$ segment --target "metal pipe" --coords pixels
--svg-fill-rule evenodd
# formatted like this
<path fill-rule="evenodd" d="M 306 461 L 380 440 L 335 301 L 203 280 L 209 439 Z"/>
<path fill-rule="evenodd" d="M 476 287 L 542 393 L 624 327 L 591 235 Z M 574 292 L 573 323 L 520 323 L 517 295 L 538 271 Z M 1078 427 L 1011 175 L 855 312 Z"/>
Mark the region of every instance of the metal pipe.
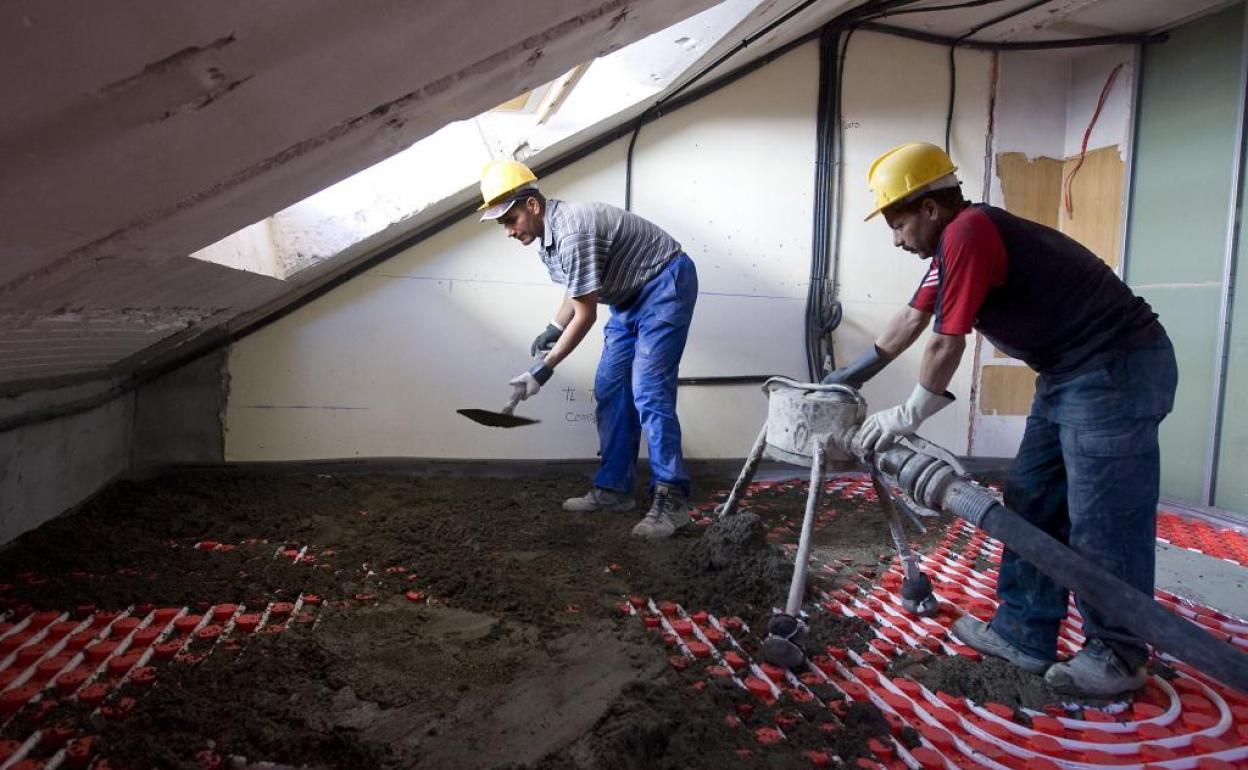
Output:
<path fill-rule="evenodd" d="M 1119 264 L 1115 272 L 1125 283 L 1127 279 L 1127 249 L 1131 222 L 1134 174 L 1134 150 L 1138 137 L 1139 109 L 1143 60 L 1143 46 L 1138 44 L 1133 47 L 1132 60 L 1132 83 L 1128 116 L 1128 125 L 1125 134 L 1126 144 L 1121 153 L 1125 158 L 1124 177 L 1125 182 L 1121 207 L 1122 227 L 1119 237 Z"/>
<path fill-rule="evenodd" d="M 1239 215 L 1243 197 L 1244 151 L 1245 140 L 1245 115 L 1248 85 L 1248 14 L 1245 15 L 1241 55 L 1240 82 L 1236 132 L 1237 136 L 1232 158 L 1233 175 L 1228 207 L 1222 286 L 1217 333 L 1217 345 L 1210 419 L 1210 440 L 1207 452 L 1203 486 L 1204 505 L 1214 506 L 1224 409 L 1231 319 L 1233 308 L 1234 283 L 1236 276 L 1237 249 L 1240 231 Z"/>
<path fill-rule="evenodd" d="M 737 512 L 742 494 L 755 475 L 766 446 L 767 427 L 765 423 L 752 447 L 744 465 L 725 502 L 719 507 L 718 512 L 721 516 L 733 515 Z"/>
<path fill-rule="evenodd" d="M 682 377 L 677 380 L 678 386 L 723 386 L 761 384 L 779 375 L 771 374 L 764 375 L 739 375 L 692 377 Z"/>
<path fill-rule="evenodd" d="M 786 605 L 786 614 L 794 618 L 800 617 L 802 601 L 804 597 L 814 519 L 822 496 L 823 486 L 823 473 L 826 462 L 827 452 L 823 444 L 816 445 L 811 468 L 810 486 L 796 558 L 795 568 Z"/>

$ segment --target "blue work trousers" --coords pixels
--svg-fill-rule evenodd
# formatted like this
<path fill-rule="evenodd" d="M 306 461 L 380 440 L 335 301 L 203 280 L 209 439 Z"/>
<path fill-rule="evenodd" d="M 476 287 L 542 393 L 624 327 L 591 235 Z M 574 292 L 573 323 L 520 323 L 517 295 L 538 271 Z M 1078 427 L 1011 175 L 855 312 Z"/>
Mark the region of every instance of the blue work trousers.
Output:
<path fill-rule="evenodd" d="M 681 443 L 681 431 L 676 412 L 678 366 L 684 350 L 698 290 L 697 274 L 693 261 L 683 253 L 646 284 L 639 296 L 624 309 L 613 307 L 604 329 L 604 347 L 595 378 L 596 420 L 600 441 L 601 465 L 595 479 L 595 486 L 632 495 L 635 483 L 635 469 L 643 429 L 646 435 L 651 471 L 650 490 L 656 482 L 673 485 L 689 496 L 689 477 L 684 464 Z"/>
<path fill-rule="evenodd" d="M 1103 354 L 1071 374 L 1056 378 L 1041 373 L 1020 449 L 1005 489 L 1005 505 L 1082 556 L 1151 596 L 1154 588 L 1156 510 L 1159 494 L 1159 423 L 1172 407 L 1178 377 L 1173 347 L 1159 324 L 1155 335 L 1140 347 Z M 1047 660 L 1055 659 L 1059 626 L 1068 613 L 1068 593 L 1041 570 L 1007 548 L 1003 553 L 997 589 L 1000 604 L 990 625 L 1001 637 L 1030 655 Z M 1101 639 L 1131 666 L 1141 665 L 1148 656 L 1146 644 L 1076 597 L 1085 637 Z"/>

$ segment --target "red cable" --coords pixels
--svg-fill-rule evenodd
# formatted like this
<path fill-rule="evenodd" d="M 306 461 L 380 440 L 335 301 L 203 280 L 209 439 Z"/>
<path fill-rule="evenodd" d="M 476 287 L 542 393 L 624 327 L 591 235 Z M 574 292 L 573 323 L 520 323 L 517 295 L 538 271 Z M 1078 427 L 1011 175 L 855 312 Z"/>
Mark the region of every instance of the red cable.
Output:
<path fill-rule="evenodd" d="M 1094 113 L 1086 129 L 1083 137 L 1080 155 L 1076 164 L 1067 175 L 1064 181 L 1064 203 L 1068 216 L 1073 216 L 1073 203 L 1071 195 L 1071 189 L 1074 177 L 1083 165 L 1087 152 L 1087 148 L 1091 133 L 1098 120 L 1109 93 L 1123 64 L 1119 63 L 1110 73 L 1103 87 Z"/>

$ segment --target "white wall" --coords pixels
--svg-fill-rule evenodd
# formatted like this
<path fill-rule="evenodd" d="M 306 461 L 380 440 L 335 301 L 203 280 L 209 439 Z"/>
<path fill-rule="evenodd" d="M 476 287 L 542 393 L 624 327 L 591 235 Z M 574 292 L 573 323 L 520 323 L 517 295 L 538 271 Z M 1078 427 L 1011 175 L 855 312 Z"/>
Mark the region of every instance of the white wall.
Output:
<path fill-rule="evenodd" d="M 882 218 L 861 222 L 874 206 L 865 182 L 870 163 L 882 152 L 905 141 L 927 141 L 943 146 L 948 96 L 947 49 L 881 35 L 856 34 L 849 50 L 843 106 L 846 143 L 842 257 L 836 273 L 846 318 L 836 336 L 838 364 L 853 359 L 873 342 L 889 318 L 910 300 L 929 263 L 892 246 L 892 236 Z M 957 98 L 950 150 L 967 198 L 981 197 L 991 58 L 985 53 L 960 51 L 957 55 Z M 949 388 L 959 400 L 926 424 L 922 435 L 960 453 L 966 451 L 972 357 L 968 352 Z M 925 336 L 865 387 L 863 392 L 873 409 L 903 402 L 914 387 Z"/>
<path fill-rule="evenodd" d="M 543 420 L 538 426 L 508 431 L 478 427 L 453 412 L 460 407 L 499 408 L 510 393 L 505 381 L 528 365 L 528 345 L 560 302 L 561 289 L 550 284 L 535 252 L 505 239 L 497 227 L 468 220 L 452 226 L 237 344 L 232 351 L 225 454 L 230 461 L 402 456 L 458 458 L 593 458 L 598 447 L 589 395 L 602 338 L 596 330 L 536 398 L 522 405 L 519 412 Z M 634 209 L 674 234 L 698 265 L 702 290 L 681 374 L 695 376 L 804 372 L 802 315 L 809 278 L 818 45 L 807 45 L 718 92 L 645 127 L 635 152 Z M 842 359 L 867 345 L 890 315 L 908 299 L 925 266 L 892 245 L 883 224 L 860 222 L 869 205 L 863 181 L 869 160 L 899 142 L 916 139 L 942 141 L 947 87 L 914 74 L 945 71 L 945 50 L 910 41 L 860 32 L 850 53 L 845 104 L 847 130 L 845 238 L 839 270 L 847 318 L 838 337 Z M 688 457 L 707 458 L 744 456 L 765 415 L 765 400 L 757 386 L 681 388 L 679 405 Z M 961 52 L 954 152 L 975 195 L 982 179 L 989 57 Z M 543 181 L 543 190 L 553 197 L 623 203 L 625 138 Z M 917 348 L 871 383 L 866 394 L 876 408 L 902 400 L 917 379 Z M 960 406 L 934 419 L 926 435 L 960 452 L 966 447 L 968 364 L 955 384 Z"/>

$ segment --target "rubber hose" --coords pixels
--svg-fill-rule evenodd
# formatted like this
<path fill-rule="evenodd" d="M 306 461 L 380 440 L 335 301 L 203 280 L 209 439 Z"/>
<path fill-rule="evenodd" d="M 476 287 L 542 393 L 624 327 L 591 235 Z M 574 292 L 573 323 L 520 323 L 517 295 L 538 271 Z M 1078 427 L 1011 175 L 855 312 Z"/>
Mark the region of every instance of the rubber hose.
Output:
<path fill-rule="evenodd" d="M 995 503 L 983 516 L 980 527 L 1060 584 L 1094 607 L 1113 623 L 1127 629 L 1141 639 L 1244 693 L 1248 693 L 1248 655 L 1189 621 L 1163 608 L 1153 598 L 1079 555 L 1001 504 Z"/>

